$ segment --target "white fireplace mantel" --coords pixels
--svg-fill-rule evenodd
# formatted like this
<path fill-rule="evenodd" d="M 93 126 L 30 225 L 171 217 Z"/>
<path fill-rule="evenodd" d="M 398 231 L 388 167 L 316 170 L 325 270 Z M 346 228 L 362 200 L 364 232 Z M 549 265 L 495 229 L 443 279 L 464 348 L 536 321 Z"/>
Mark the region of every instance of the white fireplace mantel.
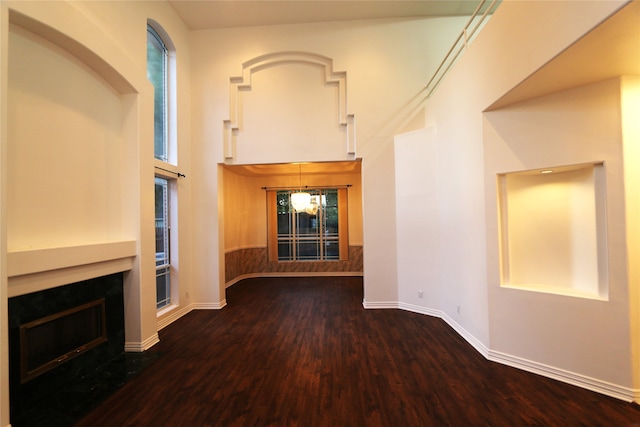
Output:
<path fill-rule="evenodd" d="M 114 273 L 131 270 L 136 253 L 136 240 L 110 242 L 73 246 L 14 251 L 9 251 L 7 255 L 8 297 L 13 297 Z"/>

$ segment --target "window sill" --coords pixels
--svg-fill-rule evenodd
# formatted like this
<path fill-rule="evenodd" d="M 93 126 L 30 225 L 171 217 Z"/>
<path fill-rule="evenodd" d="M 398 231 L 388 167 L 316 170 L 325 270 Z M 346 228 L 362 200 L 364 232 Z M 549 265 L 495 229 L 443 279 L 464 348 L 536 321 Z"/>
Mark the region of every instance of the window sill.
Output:
<path fill-rule="evenodd" d="M 174 304 L 170 304 L 170 305 L 164 307 L 158 310 L 157 311 L 157 317 L 159 318 L 179 308 L 179 305 Z"/>

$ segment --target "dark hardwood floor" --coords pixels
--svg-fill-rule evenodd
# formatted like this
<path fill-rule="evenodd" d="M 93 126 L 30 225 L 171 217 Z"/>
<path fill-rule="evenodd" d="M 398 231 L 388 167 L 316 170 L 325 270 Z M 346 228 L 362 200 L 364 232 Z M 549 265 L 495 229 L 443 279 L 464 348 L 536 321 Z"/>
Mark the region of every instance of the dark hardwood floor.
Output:
<path fill-rule="evenodd" d="M 161 331 L 160 342 L 151 351 L 164 354 L 157 361 L 80 421 L 77 426 L 437 426 L 623 426 L 640 425 L 640 406 L 624 402 L 539 376 L 487 361 L 440 319 L 399 310 L 365 310 L 362 306 L 362 278 L 249 279 L 228 288 L 228 306 L 221 310 L 204 310 L 192 312 Z"/>

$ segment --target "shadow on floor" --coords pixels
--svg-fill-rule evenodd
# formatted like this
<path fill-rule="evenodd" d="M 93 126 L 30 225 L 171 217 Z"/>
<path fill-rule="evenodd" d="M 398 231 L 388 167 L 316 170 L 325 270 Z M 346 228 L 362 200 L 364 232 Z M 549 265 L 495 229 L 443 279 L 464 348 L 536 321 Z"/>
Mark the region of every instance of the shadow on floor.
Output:
<path fill-rule="evenodd" d="M 144 352 L 142 353 L 124 353 L 97 369 L 92 373 L 68 384 L 52 395 L 41 401 L 31 410 L 27 411 L 18 418 L 10 420 L 13 427 L 62 427 L 71 426 L 112 394 L 155 362 L 161 357 L 161 353 L 155 352 Z"/>

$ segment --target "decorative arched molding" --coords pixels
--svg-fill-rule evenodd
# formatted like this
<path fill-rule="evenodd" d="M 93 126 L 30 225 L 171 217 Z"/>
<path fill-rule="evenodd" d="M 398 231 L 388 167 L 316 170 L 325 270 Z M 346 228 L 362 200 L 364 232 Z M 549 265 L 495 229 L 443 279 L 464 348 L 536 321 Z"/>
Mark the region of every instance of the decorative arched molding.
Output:
<path fill-rule="evenodd" d="M 333 70 L 333 59 L 324 56 L 306 52 L 287 51 L 266 54 L 257 57 L 243 63 L 241 76 L 230 78 L 230 103 L 229 107 L 230 119 L 224 120 L 223 133 L 224 159 L 234 159 L 234 153 L 235 137 L 239 130 L 239 91 L 252 91 L 252 75 L 265 69 L 288 64 L 300 64 L 322 68 L 324 84 L 329 85 L 338 85 L 338 115 L 339 125 L 346 128 L 346 154 L 355 155 L 356 148 L 355 139 L 355 115 L 347 113 L 347 93 L 346 86 L 347 78 L 345 70 L 338 72 Z"/>
<path fill-rule="evenodd" d="M 9 9 L 9 22 L 15 25 L 33 33 L 61 48 L 73 55 L 103 78 L 116 90 L 121 94 L 139 93 L 139 85 L 131 79 L 126 77 L 107 59 L 96 51 L 93 47 L 84 44 L 62 29 L 57 28 L 42 21 L 13 9 Z M 93 32 L 93 41 L 102 41 L 101 33 Z M 70 18 L 68 22 L 77 22 Z M 69 14 L 65 16 L 73 16 Z"/>

